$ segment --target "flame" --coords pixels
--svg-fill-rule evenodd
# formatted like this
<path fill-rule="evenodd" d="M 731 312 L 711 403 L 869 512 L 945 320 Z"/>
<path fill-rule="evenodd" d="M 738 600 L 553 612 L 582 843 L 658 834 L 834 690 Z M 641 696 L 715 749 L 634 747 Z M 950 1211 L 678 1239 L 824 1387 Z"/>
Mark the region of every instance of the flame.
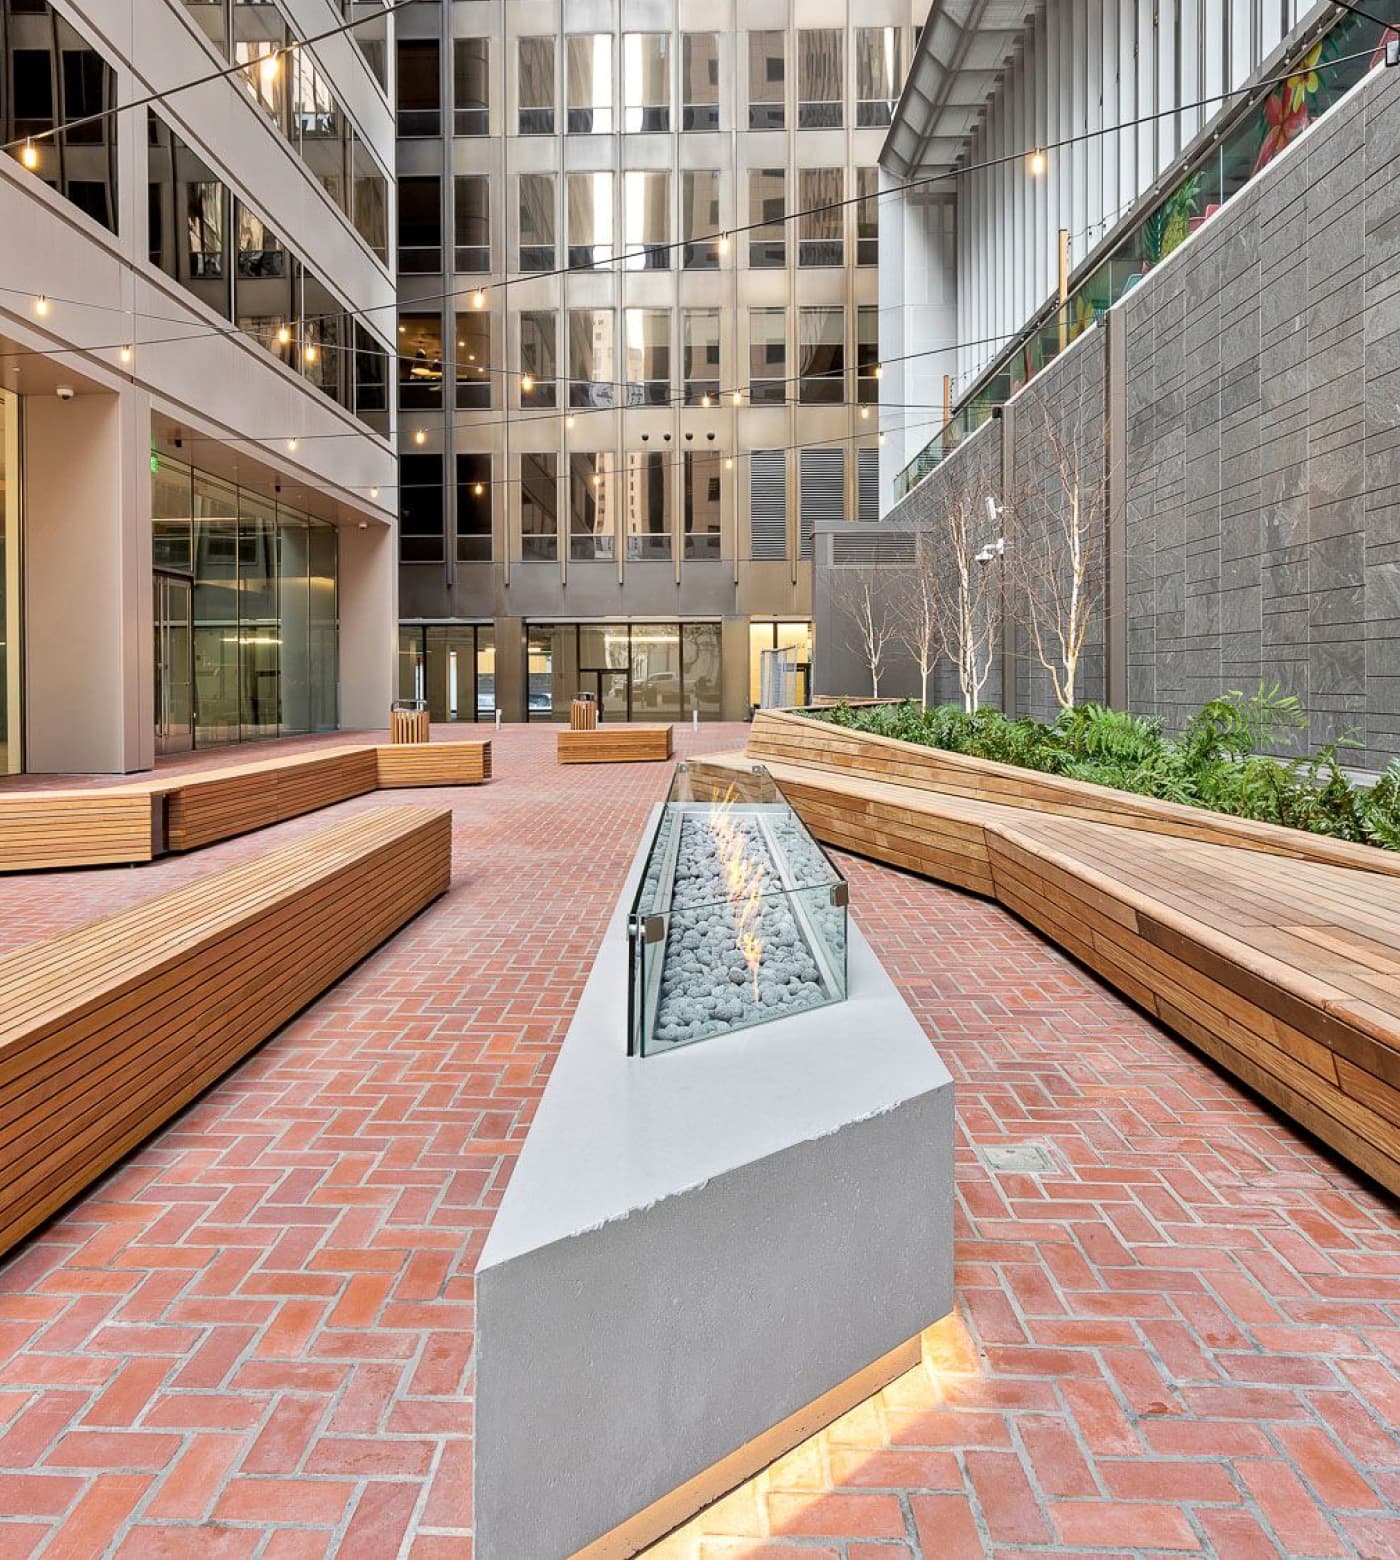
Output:
<path fill-rule="evenodd" d="M 732 783 L 712 814 L 710 825 L 725 882 L 726 896 L 735 925 L 735 945 L 742 954 L 750 973 L 754 1002 L 759 1001 L 759 974 L 764 944 L 759 931 L 762 909 L 762 867 L 747 851 L 744 838 L 734 823 L 733 808 L 736 792 Z"/>

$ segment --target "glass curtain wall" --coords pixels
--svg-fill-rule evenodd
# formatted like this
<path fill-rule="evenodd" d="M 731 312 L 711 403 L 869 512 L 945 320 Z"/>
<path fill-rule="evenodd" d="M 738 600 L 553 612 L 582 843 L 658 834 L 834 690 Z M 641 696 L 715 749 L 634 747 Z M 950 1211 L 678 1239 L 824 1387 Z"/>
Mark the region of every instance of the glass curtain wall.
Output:
<path fill-rule="evenodd" d="M 193 594 L 195 743 L 198 747 L 332 729 L 338 725 L 338 538 L 334 529 L 301 512 L 162 455 L 153 459 L 153 566 L 164 574 L 190 579 Z"/>
<path fill-rule="evenodd" d="M 584 690 L 597 696 L 604 720 L 681 719 L 697 708 L 702 719 L 718 719 L 721 712 L 721 625 L 717 622 L 680 622 L 674 620 L 645 623 L 538 623 L 527 625 L 527 713 L 530 720 L 565 720 L 574 694 Z"/>
<path fill-rule="evenodd" d="M 20 641 L 20 593 L 19 518 L 20 483 L 18 422 L 19 400 L 15 394 L 0 389 L 0 773 L 15 773 L 21 768 Z"/>

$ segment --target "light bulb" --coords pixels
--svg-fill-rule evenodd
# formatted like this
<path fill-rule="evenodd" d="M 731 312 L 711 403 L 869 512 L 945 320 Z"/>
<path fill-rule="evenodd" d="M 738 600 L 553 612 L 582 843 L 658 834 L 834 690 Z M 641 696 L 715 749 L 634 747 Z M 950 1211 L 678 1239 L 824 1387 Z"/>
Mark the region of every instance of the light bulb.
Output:
<path fill-rule="evenodd" d="M 48 298 L 44 295 L 39 295 L 34 302 L 34 311 L 37 316 L 42 317 L 47 316 L 50 311 L 50 306 Z"/>
<path fill-rule="evenodd" d="M 726 457 L 725 464 L 726 469 L 733 469 L 734 462 L 732 456 Z"/>
<path fill-rule="evenodd" d="M 879 435 L 879 442 L 882 446 L 885 442 L 885 435 L 882 431 Z"/>
<path fill-rule="evenodd" d="M 566 428 L 571 429 L 575 426 L 575 416 L 571 413 L 567 415 L 565 420 Z"/>
<path fill-rule="evenodd" d="M 287 439 L 287 448 L 289 452 L 294 452 L 298 446 L 298 441 L 295 437 Z"/>
<path fill-rule="evenodd" d="M 316 362 L 318 357 L 318 350 L 314 344 L 309 343 L 304 346 L 303 353 L 304 362 L 311 364 Z"/>
<path fill-rule="evenodd" d="M 291 332 L 289 326 L 283 324 L 277 330 L 276 335 L 276 339 L 279 345 L 285 346 L 290 344 L 291 338 Z"/>
<path fill-rule="evenodd" d="M 601 484 L 601 474 L 595 473 L 592 478 L 593 484 L 596 486 Z"/>
<path fill-rule="evenodd" d="M 534 379 L 528 372 L 521 374 L 520 385 L 521 392 L 529 394 L 534 388 Z"/>
<path fill-rule="evenodd" d="M 728 232 L 721 234 L 718 244 L 718 251 L 721 256 L 728 254 L 730 247 L 730 240 Z"/>
<path fill-rule="evenodd" d="M 484 485 L 480 482 L 476 482 L 473 487 L 473 494 L 478 497 L 483 496 L 485 490 Z"/>
<path fill-rule="evenodd" d="M 472 300 L 473 307 L 478 310 L 483 309 L 487 303 L 485 290 L 478 289 L 474 292 Z"/>
<path fill-rule="evenodd" d="M 261 80 L 264 86 L 271 86 L 276 80 L 280 70 L 281 63 L 280 54 L 275 51 L 261 57 L 259 64 L 259 72 Z"/>
<path fill-rule="evenodd" d="M 379 496 L 379 488 L 376 486 L 372 486 L 369 491 L 369 495 L 372 500 L 377 500 Z"/>
<path fill-rule="evenodd" d="M 736 389 L 733 393 L 733 404 L 736 408 L 742 404 L 742 390 Z"/>
<path fill-rule="evenodd" d="M 1045 173 L 1047 164 L 1046 152 L 1042 148 L 1037 148 L 1032 151 L 1029 160 L 1029 171 L 1032 176 L 1039 177 Z"/>
<path fill-rule="evenodd" d="M 415 430 L 413 437 L 414 443 L 420 446 L 426 443 L 427 437 L 426 430 L 420 428 Z"/>
<path fill-rule="evenodd" d="M 882 367 L 880 364 L 876 364 L 872 371 L 872 376 L 875 380 L 879 380 L 882 376 Z"/>
<path fill-rule="evenodd" d="M 124 344 L 119 351 L 119 360 L 124 364 L 130 364 L 132 357 L 132 348 L 130 344 Z"/>
<path fill-rule="evenodd" d="M 702 397 L 702 407 L 709 408 L 711 403 L 709 394 L 705 393 Z"/>
<path fill-rule="evenodd" d="M 39 154 L 31 139 L 27 139 L 20 155 L 22 163 L 27 169 L 33 170 L 37 168 L 39 161 Z"/>

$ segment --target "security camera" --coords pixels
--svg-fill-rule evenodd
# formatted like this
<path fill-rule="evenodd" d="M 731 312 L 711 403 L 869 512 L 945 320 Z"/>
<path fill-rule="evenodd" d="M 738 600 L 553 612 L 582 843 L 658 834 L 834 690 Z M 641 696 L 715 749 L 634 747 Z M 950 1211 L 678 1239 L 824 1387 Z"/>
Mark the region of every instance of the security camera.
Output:
<path fill-rule="evenodd" d="M 69 385 L 60 385 L 56 387 L 56 394 L 59 399 L 64 402 L 71 401 L 75 395 L 75 391 L 73 387 Z"/>

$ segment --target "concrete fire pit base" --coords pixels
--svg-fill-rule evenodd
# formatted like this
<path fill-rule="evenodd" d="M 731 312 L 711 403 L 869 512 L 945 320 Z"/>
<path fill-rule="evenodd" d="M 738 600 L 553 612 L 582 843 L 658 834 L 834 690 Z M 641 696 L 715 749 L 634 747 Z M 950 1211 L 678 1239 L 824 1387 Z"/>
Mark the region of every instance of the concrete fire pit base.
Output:
<path fill-rule="evenodd" d="M 562 1560 L 582 1551 L 592 1560 L 630 1555 L 918 1361 L 918 1333 L 952 1309 L 953 1098 L 951 1078 L 856 926 L 850 925 L 848 1000 L 648 1059 L 627 1057 L 627 911 L 643 861 L 638 855 L 483 1252 L 477 1278 L 474 1552 L 480 1560 Z"/>

